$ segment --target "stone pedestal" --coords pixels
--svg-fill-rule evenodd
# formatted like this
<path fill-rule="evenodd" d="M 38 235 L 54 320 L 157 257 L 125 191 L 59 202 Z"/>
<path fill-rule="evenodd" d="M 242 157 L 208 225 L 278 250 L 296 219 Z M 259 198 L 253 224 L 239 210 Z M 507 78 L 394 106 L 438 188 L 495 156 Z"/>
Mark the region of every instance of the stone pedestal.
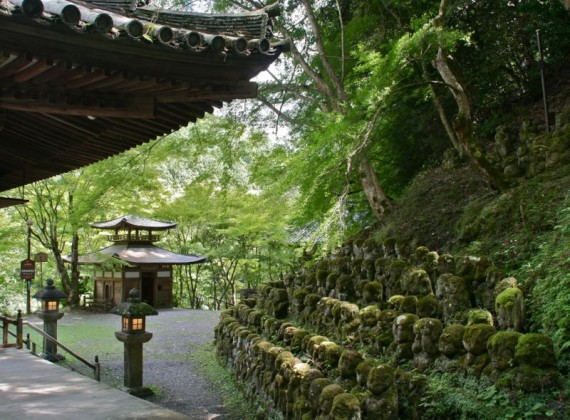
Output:
<path fill-rule="evenodd" d="M 114 336 L 119 340 L 124 343 L 124 385 L 126 389 L 130 394 L 142 397 L 153 395 L 153 391 L 149 388 L 143 387 L 143 344 L 147 342 L 152 338 L 153 334 L 148 332 L 136 333 L 127 333 L 123 331 L 117 331 Z"/>
<path fill-rule="evenodd" d="M 62 318 L 64 314 L 57 311 L 56 312 L 44 311 L 39 311 L 35 314 L 43 321 L 44 328 L 43 329 L 46 334 L 57 340 L 57 321 Z M 43 353 L 39 356 L 53 363 L 59 362 L 64 359 L 64 356 L 57 354 L 57 344 L 45 337 L 43 339 Z"/>

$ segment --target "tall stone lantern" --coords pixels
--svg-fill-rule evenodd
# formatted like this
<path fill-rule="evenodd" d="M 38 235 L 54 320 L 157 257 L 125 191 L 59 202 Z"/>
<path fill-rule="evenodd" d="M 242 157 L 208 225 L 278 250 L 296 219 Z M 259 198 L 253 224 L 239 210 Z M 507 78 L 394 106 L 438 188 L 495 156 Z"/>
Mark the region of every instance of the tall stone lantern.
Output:
<path fill-rule="evenodd" d="M 140 293 L 138 289 L 134 288 L 129 291 L 129 298 L 124 302 L 114 308 L 111 312 L 122 317 L 122 330 L 114 333 L 118 340 L 124 343 L 124 385 L 129 393 L 140 397 L 149 396 L 153 394 L 152 390 L 143 386 L 143 344 L 149 341 L 153 334 L 145 331 L 146 316 L 159 314 L 151 305 L 140 301 Z"/>
<path fill-rule="evenodd" d="M 36 312 L 36 315 L 43 320 L 44 328 L 44 332 L 55 340 L 57 339 L 57 321 L 62 318 L 64 314 L 59 311 L 59 301 L 67 296 L 65 293 L 55 288 L 53 279 L 47 279 L 45 288 L 34 295 L 33 297 L 41 301 L 41 309 Z M 59 362 L 65 358 L 61 355 L 57 354 L 57 344 L 44 336 L 43 341 L 43 352 L 40 357 L 52 362 Z"/>

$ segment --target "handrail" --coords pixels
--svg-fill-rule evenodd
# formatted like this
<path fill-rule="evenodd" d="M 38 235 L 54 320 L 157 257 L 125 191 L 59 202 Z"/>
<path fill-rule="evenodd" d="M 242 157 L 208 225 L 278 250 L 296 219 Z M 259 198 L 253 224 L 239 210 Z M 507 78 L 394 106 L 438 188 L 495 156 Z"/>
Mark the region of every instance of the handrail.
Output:
<path fill-rule="evenodd" d="M 26 320 L 22 320 L 21 310 L 18 310 L 18 314 L 16 320 L 0 314 L 1 326 L 3 330 L 2 337 L 2 348 L 15 347 L 20 350 L 24 345 L 23 332 L 23 326 L 26 325 L 46 339 L 54 343 L 58 346 L 94 371 L 94 379 L 100 382 L 101 368 L 98 356 L 95 356 L 95 362 L 91 363 L 43 331 L 31 324 Z M 32 344 L 32 354 L 36 355 L 36 344 L 32 343 L 28 334 L 25 341 L 27 349 L 30 350 L 30 344 Z M 16 334 L 9 330 L 10 325 L 16 325 Z M 16 343 L 9 343 L 9 336 L 16 338 Z"/>
<path fill-rule="evenodd" d="M 95 356 L 95 363 L 90 363 L 85 359 L 74 352 L 66 346 L 61 343 L 43 331 L 31 324 L 27 321 L 22 322 L 36 332 L 48 340 L 54 343 L 58 346 L 94 371 L 94 376 L 95 380 L 100 381 L 100 364 L 98 356 Z"/>
<path fill-rule="evenodd" d="M 0 319 L 2 322 L 2 327 L 3 331 L 2 338 L 2 348 L 15 347 L 21 349 L 23 345 L 23 322 L 21 312 L 21 310 L 18 310 L 18 314 L 16 319 L 11 318 L 0 314 Z M 16 325 L 16 334 L 9 330 L 10 325 Z M 16 338 L 16 343 L 9 343 L 9 336 Z"/>

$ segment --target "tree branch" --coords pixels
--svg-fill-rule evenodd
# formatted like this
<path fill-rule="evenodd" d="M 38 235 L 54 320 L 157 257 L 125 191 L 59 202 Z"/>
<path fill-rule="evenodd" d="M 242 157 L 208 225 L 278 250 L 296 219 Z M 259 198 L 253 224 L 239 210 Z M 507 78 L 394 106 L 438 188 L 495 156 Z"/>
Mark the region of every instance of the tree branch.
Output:
<path fill-rule="evenodd" d="M 336 93 L 335 102 L 345 102 L 347 98 L 344 89 L 340 80 L 330 63 L 325 53 L 320 31 L 320 28 L 314 14 L 310 0 L 302 0 L 303 4 L 304 4 L 311 27 L 315 36 L 315 44 L 323 65 L 323 67 L 335 88 Z M 333 97 L 329 98 L 333 100 Z M 336 105 L 338 108 L 338 103 Z M 334 109 L 338 111 L 339 109 Z"/>

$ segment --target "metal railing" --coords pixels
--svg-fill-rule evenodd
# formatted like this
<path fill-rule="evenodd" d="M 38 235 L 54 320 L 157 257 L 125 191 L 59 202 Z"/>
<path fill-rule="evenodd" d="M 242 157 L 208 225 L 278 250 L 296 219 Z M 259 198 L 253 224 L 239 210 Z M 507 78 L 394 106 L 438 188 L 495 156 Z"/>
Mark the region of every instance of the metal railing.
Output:
<path fill-rule="evenodd" d="M 29 333 L 24 341 L 23 336 L 23 329 L 24 325 L 40 335 L 47 340 L 54 343 L 55 345 L 63 350 L 88 367 L 93 370 L 94 379 L 100 382 L 101 372 L 101 367 L 98 356 L 95 356 L 94 363 L 91 363 L 55 339 L 27 321 L 22 319 L 21 312 L 19 310 L 16 320 L 0 314 L 1 325 L 3 330 L 2 335 L 2 347 L 14 347 L 21 349 L 24 344 L 31 353 L 37 356 L 37 347 L 36 343 L 31 341 Z M 11 325 L 16 326 L 16 333 L 10 330 Z M 15 338 L 15 342 L 10 344 L 10 337 Z"/>

